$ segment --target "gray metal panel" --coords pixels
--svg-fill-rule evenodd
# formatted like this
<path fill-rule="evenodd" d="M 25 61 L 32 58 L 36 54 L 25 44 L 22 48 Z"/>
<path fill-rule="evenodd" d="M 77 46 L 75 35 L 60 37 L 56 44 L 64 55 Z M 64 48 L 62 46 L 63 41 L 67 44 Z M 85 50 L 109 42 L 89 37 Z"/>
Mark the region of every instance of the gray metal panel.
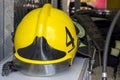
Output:
<path fill-rule="evenodd" d="M 51 0 L 51 3 L 53 7 L 58 8 L 58 0 Z"/>
<path fill-rule="evenodd" d="M 14 0 L 0 0 L 0 60 L 9 55 L 9 53 L 11 53 L 13 49 L 13 48 L 12 44 L 13 45 L 11 40 L 12 36 L 11 38 L 11 32 L 13 32 L 13 19 L 14 9 L 13 11 L 14 7 Z"/>
<path fill-rule="evenodd" d="M 61 0 L 61 5 L 63 6 L 61 6 L 63 11 L 67 13 L 69 16 L 69 12 L 70 0 Z"/>
<path fill-rule="evenodd" d="M 14 22 L 13 24 L 14 16 L 14 0 L 4 0 L 4 55 L 5 57 L 11 55 L 8 53 L 12 53 L 13 51 L 13 45 L 11 33 L 13 32 L 13 28 Z"/>
<path fill-rule="evenodd" d="M 3 30 L 4 32 L 3 27 L 3 0 L 0 0 L 0 61 L 3 57 Z"/>

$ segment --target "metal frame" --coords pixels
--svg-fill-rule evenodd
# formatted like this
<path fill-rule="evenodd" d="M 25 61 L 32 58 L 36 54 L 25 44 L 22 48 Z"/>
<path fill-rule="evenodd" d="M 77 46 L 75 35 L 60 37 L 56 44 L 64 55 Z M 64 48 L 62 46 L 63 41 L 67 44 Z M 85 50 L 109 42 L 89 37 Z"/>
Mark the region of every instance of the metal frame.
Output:
<path fill-rule="evenodd" d="M 4 52 L 3 48 L 4 50 L 3 45 L 3 35 L 4 29 L 3 31 L 4 21 L 3 23 L 4 20 L 3 13 L 4 15 L 3 11 L 4 13 L 3 8 L 3 0 L 0 0 L 0 61 L 4 56 L 3 54 Z"/>
<path fill-rule="evenodd" d="M 51 3 L 53 7 L 58 8 L 58 0 L 51 0 Z"/>

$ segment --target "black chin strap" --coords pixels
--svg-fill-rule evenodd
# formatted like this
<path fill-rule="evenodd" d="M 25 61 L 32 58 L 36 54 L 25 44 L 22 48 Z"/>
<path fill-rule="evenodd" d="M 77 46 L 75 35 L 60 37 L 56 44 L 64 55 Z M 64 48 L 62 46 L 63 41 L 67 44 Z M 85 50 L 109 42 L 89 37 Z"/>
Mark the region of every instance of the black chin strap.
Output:
<path fill-rule="evenodd" d="M 10 62 L 5 63 L 2 68 L 2 74 L 0 75 L 4 76 L 7 76 L 12 72 L 18 71 L 17 67 L 13 61 L 8 61 Z"/>

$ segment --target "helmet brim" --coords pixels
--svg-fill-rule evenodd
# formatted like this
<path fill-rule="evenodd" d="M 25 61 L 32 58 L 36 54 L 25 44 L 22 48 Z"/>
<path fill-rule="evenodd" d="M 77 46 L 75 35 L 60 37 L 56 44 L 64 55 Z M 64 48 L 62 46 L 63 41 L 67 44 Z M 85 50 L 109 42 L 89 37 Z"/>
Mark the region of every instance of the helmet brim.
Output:
<path fill-rule="evenodd" d="M 31 64 L 20 61 L 16 59 L 14 59 L 14 61 L 17 66 L 19 71 L 26 75 L 31 76 L 37 77 L 42 76 L 51 76 L 56 74 L 62 72 L 68 68 L 70 63 L 70 59 L 59 63 L 53 64 Z"/>

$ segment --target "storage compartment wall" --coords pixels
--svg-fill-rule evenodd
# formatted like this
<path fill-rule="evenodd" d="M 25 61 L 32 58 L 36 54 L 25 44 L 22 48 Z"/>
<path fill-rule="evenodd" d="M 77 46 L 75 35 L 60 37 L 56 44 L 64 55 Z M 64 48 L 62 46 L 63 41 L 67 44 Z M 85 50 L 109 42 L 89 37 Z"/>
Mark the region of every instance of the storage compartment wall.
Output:
<path fill-rule="evenodd" d="M 13 44 L 11 38 L 12 38 L 11 33 L 12 31 L 13 33 L 13 23 L 14 25 L 13 21 L 14 23 L 13 19 L 14 15 L 13 16 L 14 12 L 13 14 L 14 10 L 13 12 L 14 6 L 14 0 L 0 0 L 0 60 L 1 60 L 6 56 L 10 55 L 12 53 L 13 49 L 12 46 L 13 48 Z"/>

